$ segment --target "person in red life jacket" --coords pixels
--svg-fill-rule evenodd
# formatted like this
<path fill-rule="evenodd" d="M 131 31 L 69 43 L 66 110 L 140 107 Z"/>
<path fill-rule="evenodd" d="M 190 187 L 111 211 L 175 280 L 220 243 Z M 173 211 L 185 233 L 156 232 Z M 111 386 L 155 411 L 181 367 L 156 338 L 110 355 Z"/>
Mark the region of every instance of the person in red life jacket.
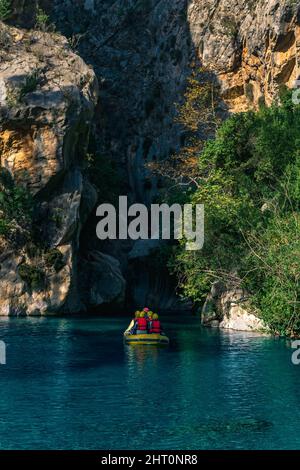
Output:
<path fill-rule="evenodd" d="M 150 329 L 150 333 L 153 334 L 161 334 L 162 332 L 161 323 L 159 319 L 159 317 L 157 313 L 154 313 L 152 317 L 151 325 Z"/>
<path fill-rule="evenodd" d="M 137 319 L 136 335 L 137 334 L 147 334 L 148 332 L 148 321 L 145 315 L 145 313 L 143 310 L 139 315 Z"/>

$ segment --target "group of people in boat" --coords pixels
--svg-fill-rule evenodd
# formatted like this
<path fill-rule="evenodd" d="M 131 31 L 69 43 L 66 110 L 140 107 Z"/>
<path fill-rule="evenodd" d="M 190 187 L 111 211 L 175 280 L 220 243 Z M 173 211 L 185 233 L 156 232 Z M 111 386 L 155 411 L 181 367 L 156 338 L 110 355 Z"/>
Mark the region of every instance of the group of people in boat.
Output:
<path fill-rule="evenodd" d="M 136 311 L 134 317 L 131 322 L 129 326 L 125 332 L 126 335 L 151 334 L 163 334 L 161 323 L 159 319 L 159 315 L 157 313 L 153 313 L 149 308 L 145 307 L 142 311 Z"/>

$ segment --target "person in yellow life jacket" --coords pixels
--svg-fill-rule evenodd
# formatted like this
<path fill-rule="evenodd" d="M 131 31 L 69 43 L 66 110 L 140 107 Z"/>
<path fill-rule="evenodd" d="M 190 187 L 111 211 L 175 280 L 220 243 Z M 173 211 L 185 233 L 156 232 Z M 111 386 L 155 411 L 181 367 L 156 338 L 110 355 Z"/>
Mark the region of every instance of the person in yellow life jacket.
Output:
<path fill-rule="evenodd" d="M 153 334 L 161 334 L 162 332 L 161 323 L 159 319 L 159 317 L 157 313 L 154 313 L 152 317 L 151 325 L 150 329 L 150 333 Z"/>
<path fill-rule="evenodd" d="M 141 311 L 137 319 L 136 334 L 147 334 L 148 332 L 148 322 L 144 311 Z"/>
<path fill-rule="evenodd" d="M 134 315 L 134 317 L 131 321 L 128 327 L 125 332 L 125 334 L 135 334 L 136 329 L 137 325 L 137 320 L 139 316 L 140 312 L 141 311 L 136 311 Z"/>

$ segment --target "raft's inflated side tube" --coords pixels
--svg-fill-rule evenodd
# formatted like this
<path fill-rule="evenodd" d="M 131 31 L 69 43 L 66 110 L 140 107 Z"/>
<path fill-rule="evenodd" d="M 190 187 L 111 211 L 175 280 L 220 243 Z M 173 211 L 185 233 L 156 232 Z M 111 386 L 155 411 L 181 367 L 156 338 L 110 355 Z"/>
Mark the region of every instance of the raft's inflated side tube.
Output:
<path fill-rule="evenodd" d="M 124 342 L 127 344 L 143 344 L 147 345 L 154 344 L 169 344 L 169 338 L 166 336 L 158 334 L 140 334 L 138 335 L 124 335 Z"/>

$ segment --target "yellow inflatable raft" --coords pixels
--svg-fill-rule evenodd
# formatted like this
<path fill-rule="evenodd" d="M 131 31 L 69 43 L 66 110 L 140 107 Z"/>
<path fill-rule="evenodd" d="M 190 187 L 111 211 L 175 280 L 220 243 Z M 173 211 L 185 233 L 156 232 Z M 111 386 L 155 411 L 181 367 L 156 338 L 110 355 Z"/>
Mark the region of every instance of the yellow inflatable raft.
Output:
<path fill-rule="evenodd" d="M 148 334 L 130 335 L 126 335 L 125 333 L 124 337 L 124 341 L 126 344 L 130 344 L 157 345 L 165 345 L 169 344 L 169 339 L 167 336 L 158 334 Z"/>

